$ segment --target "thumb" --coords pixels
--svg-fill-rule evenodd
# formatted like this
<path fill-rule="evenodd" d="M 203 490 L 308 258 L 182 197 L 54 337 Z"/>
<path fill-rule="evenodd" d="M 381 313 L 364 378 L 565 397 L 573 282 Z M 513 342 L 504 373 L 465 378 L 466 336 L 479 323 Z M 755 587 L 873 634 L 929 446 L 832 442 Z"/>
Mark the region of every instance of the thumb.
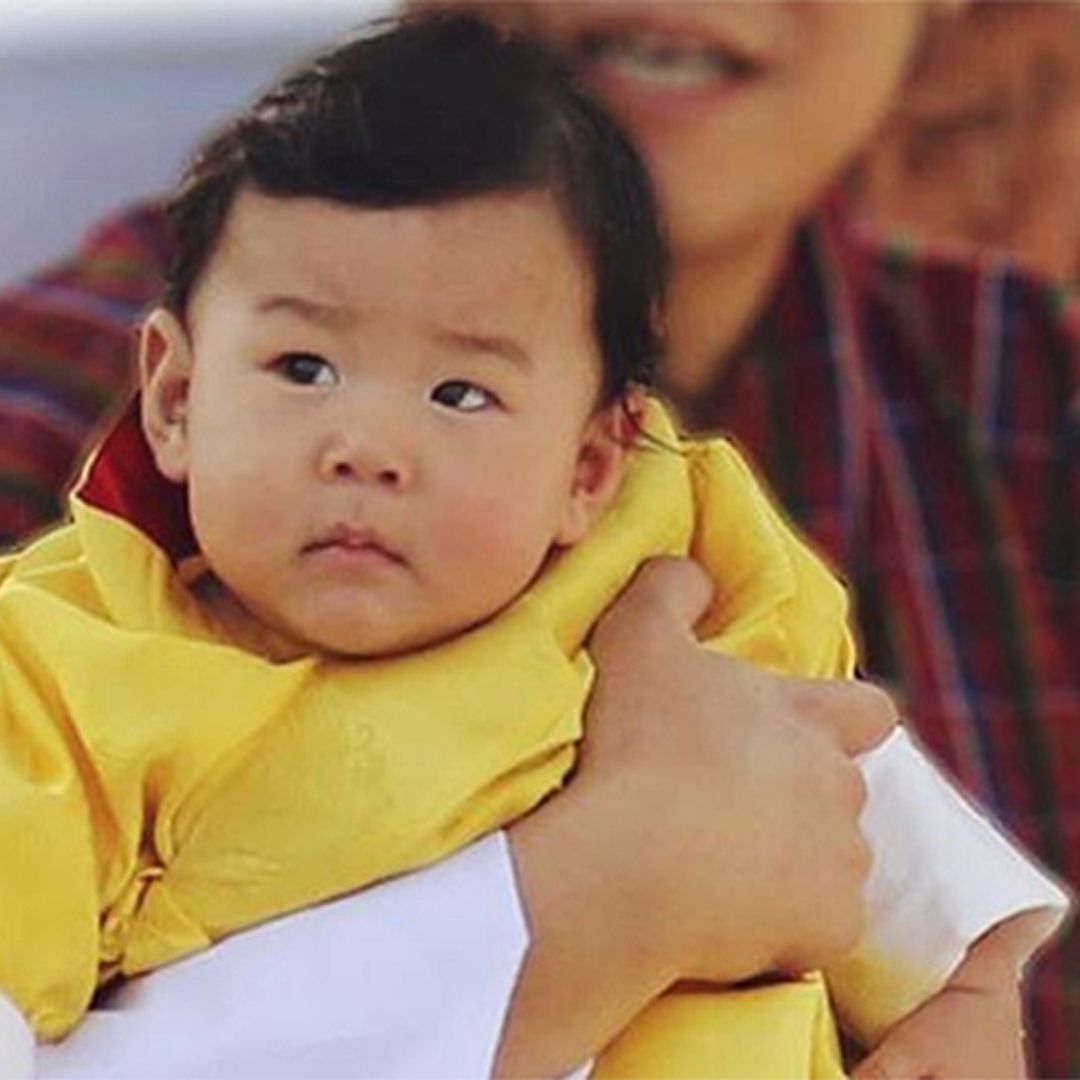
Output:
<path fill-rule="evenodd" d="M 699 564 L 690 559 L 664 556 L 651 559 L 640 568 L 623 595 L 627 601 L 642 601 L 664 608 L 689 630 L 706 612 L 713 596 L 714 588 L 712 581 Z"/>
<path fill-rule="evenodd" d="M 625 633 L 633 639 L 657 624 L 657 616 L 670 630 L 671 622 L 691 639 L 693 625 L 706 613 L 713 594 L 713 584 L 703 569 L 691 559 L 664 556 L 651 559 L 643 565 L 597 624 L 592 637 L 594 647 L 600 647 Z"/>

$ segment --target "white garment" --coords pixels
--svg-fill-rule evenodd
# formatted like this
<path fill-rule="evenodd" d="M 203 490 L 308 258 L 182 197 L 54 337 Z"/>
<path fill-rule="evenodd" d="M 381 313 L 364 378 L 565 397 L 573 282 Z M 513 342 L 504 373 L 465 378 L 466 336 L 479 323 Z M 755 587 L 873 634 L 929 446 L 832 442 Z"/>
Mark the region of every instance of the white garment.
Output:
<path fill-rule="evenodd" d="M 1070 903 L 1067 893 L 976 810 L 936 768 L 903 728 L 896 728 L 884 742 L 861 758 L 869 796 L 860 823 L 875 858 L 865 890 L 866 930 L 853 952 L 825 971 L 831 999 L 844 1026 L 866 1046 L 875 1045 L 887 1029 L 943 987 L 972 944 L 995 925 L 1023 911 L 1046 908 L 1056 911 L 1055 929 L 1065 917 Z"/>
<path fill-rule="evenodd" d="M 0 1077 L 4 1080 L 21 1080 L 32 1075 L 35 1050 L 33 1033 L 19 1011 L 4 995 L 0 993 Z"/>
<path fill-rule="evenodd" d="M 54 1080 L 150 1080 L 212 1078 L 316 1080 L 333 1077 L 424 1078 L 489 1076 L 504 1015 L 528 940 L 504 835 L 500 832 L 429 868 L 233 936 L 207 951 L 126 983 L 104 1008 L 95 1008 L 65 1041 L 38 1048 L 37 1076 Z"/>
<path fill-rule="evenodd" d="M 59 1045 L 39 1047 L 37 1066 L 41 1080 L 155 1080 L 167 1078 L 349 1078 L 480 1077 L 488 1074 L 528 938 L 505 837 L 499 833 L 431 868 L 233 936 L 201 954 L 131 981 Z M 827 973 L 840 1014 L 858 1035 L 871 1040 L 942 986 L 969 946 L 990 927 L 1021 911 L 1045 907 L 1066 913 L 1067 895 L 975 812 L 943 779 L 901 729 L 862 759 L 870 793 L 863 824 L 876 859 L 868 885 L 868 930 L 853 956 Z"/>

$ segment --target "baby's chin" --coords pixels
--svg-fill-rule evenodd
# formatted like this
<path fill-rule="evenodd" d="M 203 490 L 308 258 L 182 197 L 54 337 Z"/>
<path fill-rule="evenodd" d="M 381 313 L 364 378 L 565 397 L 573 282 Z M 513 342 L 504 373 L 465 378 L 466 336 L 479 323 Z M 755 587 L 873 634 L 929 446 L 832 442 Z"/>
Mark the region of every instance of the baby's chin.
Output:
<path fill-rule="evenodd" d="M 275 597 L 241 592 L 210 574 L 198 584 L 199 599 L 215 613 L 232 642 L 275 663 L 325 656 L 345 660 L 376 660 L 414 653 L 452 640 L 491 618 L 490 612 L 456 612 L 453 618 L 434 604 L 391 604 L 377 596 L 336 596 L 330 600 L 308 592 L 307 603 L 281 606 Z"/>
<path fill-rule="evenodd" d="M 348 619 L 320 620 L 273 620 L 268 623 L 279 640 L 274 652 L 284 653 L 287 660 L 315 654 L 343 660 L 383 660 L 414 653 L 448 642 L 466 632 L 483 620 L 473 620 L 467 623 L 417 624 L 401 620 L 362 619 L 354 617 Z"/>

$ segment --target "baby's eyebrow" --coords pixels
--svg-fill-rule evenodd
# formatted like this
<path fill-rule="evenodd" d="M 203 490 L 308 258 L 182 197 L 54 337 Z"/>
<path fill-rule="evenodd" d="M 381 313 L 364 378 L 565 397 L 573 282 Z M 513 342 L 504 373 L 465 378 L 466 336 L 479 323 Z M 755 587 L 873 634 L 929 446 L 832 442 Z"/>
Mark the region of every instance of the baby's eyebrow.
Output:
<path fill-rule="evenodd" d="M 356 315 L 348 309 L 298 296 L 282 294 L 265 297 L 256 302 L 255 310 L 257 314 L 270 314 L 278 312 L 291 313 L 314 322 L 335 326 L 354 321 Z"/>
<path fill-rule="evenodd" d="M 515 339 L 504 335 L 470 332 L 436 327 L 432 336 L 438 343 L 463 353 L 485 353 L 505 360 L 516 367 L 529 370 L 534 366 L 533 358 L 527 348 Z M 288 313 L 322 324 L 336 327 L 356 322 L 359 315 L 351 309 L 292 294 L 264 296 L 255 303 L 256 314 Z"/>
<path fill-rule="evenodd" d="M 528 370 L 533 367 L 533 358 L 524 346 L 512 338 L 500 335 L 491 335 L 450 330 L 443 329 L 436 333 L 436 340 L 459 351 L 471 353 L 487 353 L 507 361 L 517 367 Z"/>

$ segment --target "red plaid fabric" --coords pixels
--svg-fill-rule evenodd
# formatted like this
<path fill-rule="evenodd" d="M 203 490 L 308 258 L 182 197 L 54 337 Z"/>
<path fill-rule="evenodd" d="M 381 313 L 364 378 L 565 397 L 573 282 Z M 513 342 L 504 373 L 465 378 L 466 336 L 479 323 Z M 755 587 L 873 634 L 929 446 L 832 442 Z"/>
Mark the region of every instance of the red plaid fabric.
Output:
<path fill-rule="evenodd" d="M 1080 310 L 1068 296 L 990 262 L 978 266 L 878 242 L 827 213 L 801 231 L 770 307 L 704 395 L 676 403 L 691 427 L 731 432 L 753 456 L 791 514 L 845 575 L 855 592 L 867 674 L 891 687 L 917 731 L 981 801 L 1068 881 L 1080 881 L 1080 699 Z M 95 234 L 79 257 L 0 297 L 0 542 L 11 542 L 58 516 L 57 495 L 89 433 L 129 385 L 131 324 L 155 294 L 168 247 L 160 214 L 146 206 Z M 1033 1005 L 1039 1077 L 1080 1075 L 1080 935 L 1074 933 L 1040 965 Z"/>
<path fill-rule="evenodd" d="M 125 398 L 133 371 L 133 331 L 139 312 L 158 295 L 168 248 L 164 223 L 157 208 L 149 204 L 108 223 L 90 235 L 76 256 L 52 267 L 18 287 L 0 292 L 0 547 L 7 546 L 61 517 L 64 491 L 88 440 L 112 408 Z"/>
<path fill-rule="evenodd" d="M 681 408 L 694 427 L 725 429 L 742 442 L 788 510 L 846 577 L 856 594 L 864 672 L 889 688 L 924 741 L 1001 821 L 1067 881 L 1080 882 L 1080 312 L 1074 299 L 989 260 L 981 266 L 881 243 L 827 214 L 801 234 L 773 303 L 704 395 Z M 1041 965 L 1032 996 L 1039 1076 L 1080 1076 L 1080 936 L 1074 931 Z"/>

